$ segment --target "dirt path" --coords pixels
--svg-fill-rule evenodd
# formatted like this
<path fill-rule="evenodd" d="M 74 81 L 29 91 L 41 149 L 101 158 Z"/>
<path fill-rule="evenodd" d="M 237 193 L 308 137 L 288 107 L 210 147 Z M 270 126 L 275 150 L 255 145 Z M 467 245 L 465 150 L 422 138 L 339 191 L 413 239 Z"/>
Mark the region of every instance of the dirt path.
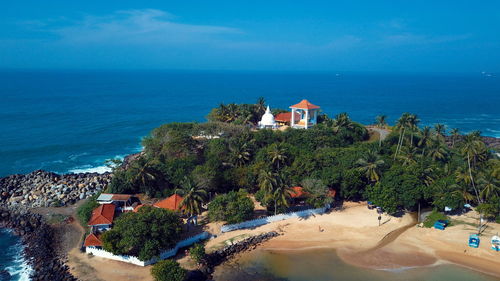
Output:
<path fill-rule="evenodd" d="M 418 215 L 414 214 L 411 214 L 412 221 L 411 221 L 406 225 L 396 229 L 388 233 L 373 247 L 363 251 L 361 253 L 367 254 L 367 253 L 375 251 L 384 247 L 396 240 L 397 238 L 409 229 L 413 227 L 417 224 L 417 220 L 416 216 Z"/>

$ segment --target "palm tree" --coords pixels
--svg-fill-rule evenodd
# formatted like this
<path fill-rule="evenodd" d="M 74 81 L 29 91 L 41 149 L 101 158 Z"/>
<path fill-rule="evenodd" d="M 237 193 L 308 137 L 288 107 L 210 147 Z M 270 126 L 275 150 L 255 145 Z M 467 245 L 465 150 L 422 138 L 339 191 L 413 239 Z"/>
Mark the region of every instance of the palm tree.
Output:
<path fill-rule="evenodd" d="M 158 172 L 153 166 L 153 159 L 147 160 L 140 158 L 136 161 L 134 161 L 134 165 L 131 166 L 131 170 L 133 175 L 132 180 L 132 184 L 133 184 L 146 189 L 147 191 L 151 191 L 149 187 L 157 178 Z"/>
<path fill-rule="evenodd" d="M 434 125 L 434 130 L 436 137 L 440 140 L 444 140 L 444 135 L 446 130 L 444 125 L 439 123 L 438 123 Z"/>
<path fill-rule="evenodd" d="M 409 114 L 407 120 L 406 119 L 407 125 L 411 133 L 410 141 L 410 145 L 413 146 L 413 137 L 415 132 L 418 131 L 418 123 L 421 121 L 417 118 L 419 117 L 415 114 Z"/>
<path fill-rule="evenodd" d="M 248 142 L 240 141 L 236 141 L 229 145 L 229 147 L 231 162 L 234 166 L 239 167 L 243 166 L 246 163 L 250 160 L 251 156 L 251 149 L 249 145 L 250 143 Z"/>
<path fill-rule="evenodd" d="M 271 161 L 272 165 L 276 167 L 278 171 L 280 169 L 280 165 L 282 165 L 286 163 L 287 159 L 286 151 L 282 143 L 273 143 L 270 147 L 268 154 L 271 159 Z"/>
<path fill-rule="evenodd" d="M 489 199 L 490 198 L 495 195 L 498 195 L 500 191 L 499 185 L 499 181 L 490 173 L 486 173 L 481 176 L 478 180 L 478 184 L 482 189 L 480 193 L 481 197 L 485 200 Z"/>
<path fill-rule="evenodd" d="M 265 98 L 263 97 L 259 97 L 256 103 L 257 111 L 257 112 L 259 116 L 263 115 L 266 109 Z"/>
<path fill-rule="evenodd" d="M 477 198 L 478 203 L 482 203 L 481 199 L 475 185 L 472 168 L 471 161 L 474 157 L 475 160 L 476 155 L 478 155 L 481 150 L 481 145 L 482 143 L 480 139 L 476 134 L 470 133 L 465 136 L 461 145 L 461 151 L 464 156 L 467 160 L 470 182 L 471 183 Z"/>
<path fill-rule="evenodd" d="M 378 182 L 380 178 L 380 171 L 382 167 L 384 164 L 384 160 L 381 159 L 380 155 L 373 151 L 368 151 L 368 152 L 365 157 L 358 159 L 356 163 L 358 167 L 358 170 L 365 173 L 366 177 L 372 182 Z"/>
<path fill-rule="evenodd" d="M 418 146 L 422 148 L 422 155 L 424 155 L 426 147 L 428 146 L 429 142 L 431 139 L 431 132 L 430 127 L 426 126 L 425 126 L 420 133 L 420 139 L 418 143 Z"/>
<path fill-rule="evenodd" d="M 337 115 L 333 121 L 333 128 L 335 132 L 341 131 L 339 130 L 341 129 L 351 129 L 353 128 L 353 124 L 349 117 L 347 113 L 344 112 Z"/>
<path fill-rule="evenodd" d="M 450 132 L 450 133 L 452 137 L 452 148 L 454 147 L 455 143 L 455 142 L 459 136 L 460 135 L 459 133 L 459 129 L 457 128 L 453 128 Z"/>
<path fill-rule="evenodd" d="M 180 202 L 180 206 L 184 207 L 186 211 L 190 216 L 200 214 L 202 211 L 202 205 L 205 201 L 207 197 L 207 192 L 205 189 L 205 187 L 200 184 L 195 182 L 191 178 L 185 177 L 180 189 L 176 189 L 174 192 L 182 196 L 183 196 L 183 200 Z"/>
<path fill-rule="evenodd" d="M 406 127 L 408 126 L 409 113 L 403 113 L 401 117 L 397 120 L 396 124 L 396 128 L 399 132 L 398 144 L 397 145 L 394 157 L 394 161 L 395 160 L 402 145 Z"/>
<path fill-rule="evenodd" d="M 442 161 L 446 159 L 448 152 L 443 144 L 437 140 L 433 140 L 428 150 L 427 155 L 433 159 L 435 161 L 440 160 L 438 161 Z"/>
<path fill-rule="evenodd" d="M 278 180 L 278 184 L 275 189 L 273 193 L 273 196 L 275 204 L 275 209 L 274 213 L 276 216 L 277 212 L 277 205 L 284 206 L 288 207 L 289 205 L 288 203 L 292 193 L 293 193 L 293 190 L 289 187 L 287 185 L 283 184 L 281 180 Z"/>
<path fill-rule="evenodd" d="M 399 159 L 403 161 L 402 165 L 405 166 L 413 165 L 417 163 L 418 158 L 422 157 L 421 156 L 421 155 L 416 147 L 403 147 L 401 150 L 401 154 L 399 155 L 398 156 Z"/>
<path fill-rule="evenodd" d="M 269 171 L 261 170 L 258 177 L 258 184 L 261 190 L 263 190 L 265 194 L 266 200 L 274 200 L 274 210 L 276 215 L 277 209 L 277 202 L 283 198 L 278 198 L 278 195 L 283 195 L 283 191 L 277 191 L 283 188 L 283 183 L 280 176 L 276 173 Z"/>
<path fill-rule="evenodd" d="M 385 129 L 387 126 L 387 120 L 386 122 L 387 116 L 385 115 L 380 115 L 376 117 L 376 125 L 377 127 Z"/>

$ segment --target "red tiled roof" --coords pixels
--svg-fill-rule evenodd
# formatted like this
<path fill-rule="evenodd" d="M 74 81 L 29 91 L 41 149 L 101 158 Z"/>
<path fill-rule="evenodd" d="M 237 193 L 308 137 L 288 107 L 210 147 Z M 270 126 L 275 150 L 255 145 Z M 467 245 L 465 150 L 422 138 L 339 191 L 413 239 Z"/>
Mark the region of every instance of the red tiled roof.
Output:
<path fill-rule="evenodd" d="M 275 120 L 275 121 L 280 122 L 291 122 L 291 112 L 288 112 L 284 113 L 280 113 L 276 115 Z M 299 113 L 295 113 L 295 120 L 300 120 L 300 115 Z"/>
<path fill-rule="evenodd" d="M 180 204 L 183 199 L 184 198 L 177 194 L 175 194 L 171 196 L 152 205 L 159 208 L 162 208 L 175 211 L 181 209 Z"/>
<path fill-rule="evenodd" d="M 320 107 L 309 102 L 309 101 L 305 99 L 300 102 L 300 103 L 290 106 L 290 108 L 307 109 L 319 109 Z"/>
<path fill-rule="evenodd" d="M 115 205 L 113 204 L 102 204 L 92 212 L 92 216 L 88 224 L 89 226 L 94 225 L 112 224 L 113 222 L 115 211 Z"/>
<path fill-rule="evenodd" d="M 291 196 L 291 198 L 302 198 L 307 196 L 308 194 L 308 193 L 304 191 L 302 187 L 298 186 L 294 186 L 296 187 L 291 187 L 292 191 Z"/>
<path fill-rule="evenodd" d="M 84 247 L 95 246 L 102 246 L 102 242 L 95 234 L 91 233 L 85 239 Z"/>

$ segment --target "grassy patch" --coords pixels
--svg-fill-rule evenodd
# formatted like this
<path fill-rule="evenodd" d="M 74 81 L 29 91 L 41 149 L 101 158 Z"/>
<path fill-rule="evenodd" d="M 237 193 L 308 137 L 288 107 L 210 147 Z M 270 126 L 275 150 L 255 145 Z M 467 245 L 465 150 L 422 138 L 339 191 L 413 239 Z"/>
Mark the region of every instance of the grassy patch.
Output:
<path fill-rule="evenodd" d="M 426 218 L 426 219 L 423 224 L 425 228 L 426 227 L 429 228 L 433 227 L 434 223 L 439 220 L 446 220 L 450 221 L 449 217 L 435 210 L 433 210 Z M 447 226 L 451 226 L 451 222 L 450 224 Z"/>
<path fill-rule="evenodd" d="M 63 223 L 69 216 L 61 214 L 49 214 L 47 217 L 47 222 L 52 225 L 57 224 Z"/>

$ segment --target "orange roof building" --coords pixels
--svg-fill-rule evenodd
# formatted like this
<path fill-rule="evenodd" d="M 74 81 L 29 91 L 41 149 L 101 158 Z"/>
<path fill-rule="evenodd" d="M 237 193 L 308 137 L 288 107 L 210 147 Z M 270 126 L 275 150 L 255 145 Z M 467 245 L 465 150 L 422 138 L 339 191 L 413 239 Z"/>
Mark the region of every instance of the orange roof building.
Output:
<path fill-rule="evenodd" d="M 290 126 L 294 128 L 302 128 L 306 129 L 317 124 L 317 118 L 320 108 L 320 107 L 309 102 L 309 101 L 305 99 L 297 104 L 290 106 L 291 110 L 291 115 Z M 296 114 L 300 115 L 297 121 Z"/>
<path fill-rule="evenodd" d="M 291 112 L 287 112 L 283 113 L 280 113 L 276 115 L 275 120 L 276 122 L 288 125 L 291 123 Z M 295 113 L 295 120 L 299 120 L 300 119 L 300 115 L 299 113 Z"/>
<path fill-rule="evenodd" d="M 92 216 L 88 224 L 90 226 L 106 225 L 110 225 L 113 223 L 115 212 L 115 205 L 113 204 L 102 204 L 92 212 Z"/>
<path fill-rule="evenodd" d="M 102 247 L 102 242 L 97 235 L 96 235 L 92 233 L 85 238 L 84 246 L 87 247 Z"/>
<path fill-rule="evenodd" d="M 154 204 L 153 205 L 153 206 L 158 208 L 162 208 L 174 211 L 178 211 L 184 208 L 180 207 L 180 205 L 183 199 L 183 197 L 177 194 L 175 194 L 171 196 Z"/>

